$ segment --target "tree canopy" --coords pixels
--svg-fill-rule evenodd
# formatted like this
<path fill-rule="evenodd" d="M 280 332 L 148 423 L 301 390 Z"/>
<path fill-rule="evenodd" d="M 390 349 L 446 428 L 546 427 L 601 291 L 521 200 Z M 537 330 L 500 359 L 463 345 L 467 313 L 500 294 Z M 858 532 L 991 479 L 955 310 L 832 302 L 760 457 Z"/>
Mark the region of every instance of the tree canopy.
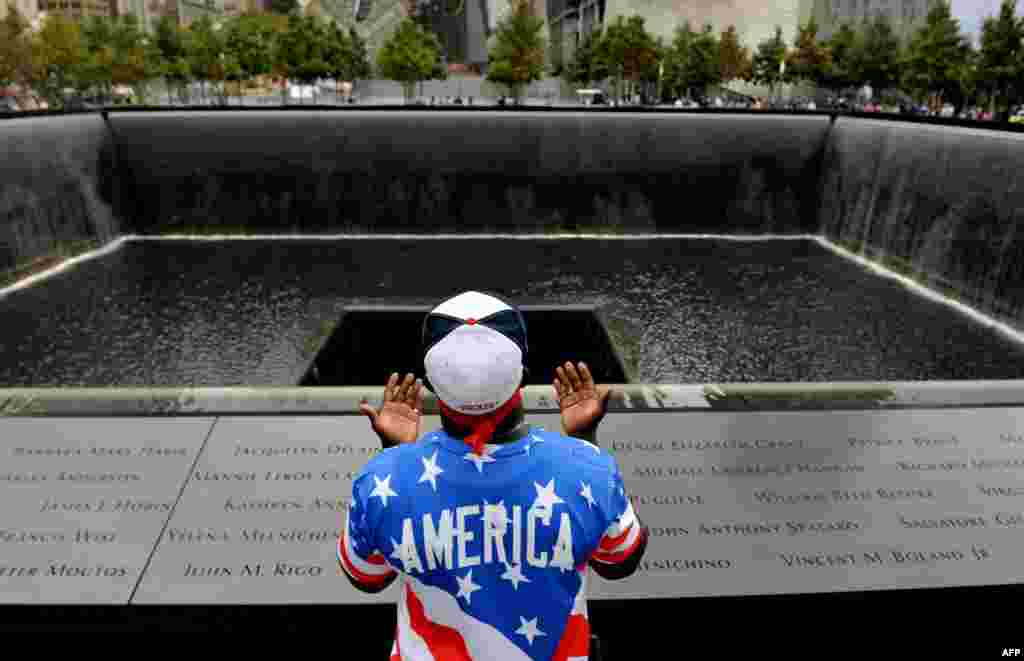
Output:
<path fill-rule="evenodd" d="M 655 39 L 644 27 L 645 19 L 639 16 L 632 16 L 627 20 L 620 15 L 611 25 L 606 26 L 596 48 L 596 55 L 607 69 L 614 82 L 618 95 L 622 94 L 621 87 L 623 81 L 638 82 L 642 79 L 650 79 L 652 69 L 655 71 L 658 64 L 658 45 Z"/>
<path fill-rule="evenodd" d="M 752 59 L 749 49 L 741 45 L 735 26 L 730 26 L 727 30 L 722 31 L 719 43 L 720 65 L 720 80 L 725 83 L 734 80 L 750 80 L 752 76 Z"/>
<path fill-rule="evenodd" d="M 526 3 L 516 3 L 511 13 L 498 25 L 494 47 L 489 54 L 488 80 L 508 86 L 517 104 L 520 102 L 523 88 L 533 82 L 541 79 L 544 73 L 544 64 L 546 47 L 542 33 L 545 22 L 543 18 L 533 16 Z"/>
<path fill-rule="evenodd" d="M 800 26 L 795 42 L 793 50 L 788 54 L 786 62 L 786 71 L 790 80 L 797 81 L 811 82 L 820 85 L 824 83 L 831 61 L 831 54 L 828 47 L 818 42 L 817 36 L 818 32 L 817 24 L 812 17 L 807 24 Z"/>
<path fill-rule="evenodd" d="M 787 48 L 782 35 L 782 28 L 777 26 L 775 35 L 761 42 L 753 58 L 752 69 L 752 78 L 755 83 L 769 86 L 772 95 L 775 95 L 775 88 L 786 79 L 785 72 L 783 68 L 787 52 Z"/>
<path fill-rule="evenodd" d="M 970 43 L 960 31 L 959 21 L 952 16 L 950 5 L 946 2 L 938 2 L 928 13 L 925 25 L 912 36 L 903 63 L 903 77 L 905 86 L 919 94 L 936 94 L 941 98 L 954 99 L 962 95 L 963 86 L 972 57 Z"/>
<path fill-rule="evenodd" d="M 690 89 L 702 89 L 722 82 L 722 66 L 719 40 L 711 25 L 706 25 L 701 32 L 693 32 L 688 21 L 682 26 L 677 28 L 670 46 L 664 50 L 664 72 L 662 76 L 662 84 L 670 96 L 683 95 L 690 96 Z"/>
<path fill-rule="evenodd" d="M 595 31 L 585 34 L 572 57 L 567 63 L 563 71 L 563 78 L 571 83 L 580 85 L 589 86 L 594 82 L 606 79 L 609 75 L 609 68 L 597 55 L 597 47 L 602 33 Z"/>
<path fill-rule="evenodd" d="M 28 83 L 33 77 L 33 66 L 32 47 L 28 23 L 15 7 L 11 6 L 7 15 L 0 23 L 0 84 L 5 86 L 14 83 Z"/>
<path fill-rule="evenodd" d="M 861 37 L 855 41 L 853 50 L 849 55 L 857 83 L 867 83 L 875 90 L 881 91 L 895 86 L 899 83 L 901 69 L 900 65 L 901 47 L 899 36 L 895 31 L 890 20 L 885 15 L 879 14 L 872 20 L 865 21 L 862 27 Z"/>
<path fill-rule="evenodd" d="M 998 15 L 985 20 L 981 37 L 981 47 L 978 55 L 977 68 L 975 79 L 980 86 L 988 89 L 997 101 L 1000 111 L 1005 111 L 1012 105 L 1020 102 L 1024 96 L 1024 20 L 1016 15 L 1016 3 L 1012 0 L 1003 0 Z"/>
<path fill-rule="evenodd" d="M 862 82 L 859 78 L 855 57 L 860 36 L 849 23 L 843 23 L 828 41 L 824 41 L 824 47 L 828 49 L 830 56 L 828 64 L 823 67 L 821 82 L 822 85 L 836 92 L 843 89 L 856 86 Z"/>
<path fill-rule="evenodd" d="M 378 53 L 377 62 L 381 74 L 387 78 L 401 83 L 406 102 L 411 101 L 416 83 L 444 76 L 440 56 L 440 44 L 438 38 L 411 19 L 404 19 L 394 33 L 384 44 Z"/>

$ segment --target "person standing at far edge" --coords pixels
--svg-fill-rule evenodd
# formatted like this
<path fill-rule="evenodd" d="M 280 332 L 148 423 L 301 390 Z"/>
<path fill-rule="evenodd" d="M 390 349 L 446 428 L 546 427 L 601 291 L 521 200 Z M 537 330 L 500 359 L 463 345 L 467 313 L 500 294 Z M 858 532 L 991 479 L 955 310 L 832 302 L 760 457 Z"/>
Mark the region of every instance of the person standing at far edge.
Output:
<path fill-rule="evenodd" d="M 426 383 L 439 399 L 443 428 L 420 437 L 421 385 L 410 373 L 400 384 L 397 372 L 387 382 L 382 409 L 360 406 L 387 449 L 372 459 L 354 480 L 351 509 L 336 549 L 341 570 L 356 588 L 373 594 L 387 588 L 399 575 L 398 624 L 390 661 L 585 661 L 589 654 L 590 635 L 586 604 L 587 565 L 608 580 L 622 579 L 634 573 L 646 548 L 648 533 L 635 514 L 614 458 L 593 444 L 595 429 L 606 413 L 610 389 L 596 387 L 585 365 L 559 367 L 554 385 L 560 404 L 564 435 L 525 424 L 521 393 L 527 349 L 526 328 L 520 312 L 494 296 L 470 290 L 444 302 L 427 315 L 422 329 Z"/>

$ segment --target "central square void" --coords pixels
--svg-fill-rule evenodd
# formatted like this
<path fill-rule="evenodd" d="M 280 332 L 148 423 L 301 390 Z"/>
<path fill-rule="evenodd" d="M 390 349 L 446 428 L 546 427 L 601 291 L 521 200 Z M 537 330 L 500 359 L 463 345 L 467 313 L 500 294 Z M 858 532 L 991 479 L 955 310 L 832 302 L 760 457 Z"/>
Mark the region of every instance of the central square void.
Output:
<path fill-rule="evenodd" d="M 364 386 L 383 387 L 392 373 L 424 375 L 421 336 L 423 320 L 431 308 L 408 307 L 347 308 L 331 336 L 326 340 L 299 384 L 303 386 Z M 625 371 L 604 327 L 591 306 L 520 306 L 527 328 L 528 349 L 526 385 L 552 385 L 556 367 L 567 362 L 585 362 L 598 383 L 626 383 Z"/>

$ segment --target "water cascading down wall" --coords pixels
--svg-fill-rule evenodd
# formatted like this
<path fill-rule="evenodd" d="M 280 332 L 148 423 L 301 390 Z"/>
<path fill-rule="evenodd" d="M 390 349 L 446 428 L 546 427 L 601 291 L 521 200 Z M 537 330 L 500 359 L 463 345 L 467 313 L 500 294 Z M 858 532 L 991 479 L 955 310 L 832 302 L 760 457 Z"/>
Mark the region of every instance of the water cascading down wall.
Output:
<path fill-rule="evenodd" d="M 887 119 L 806 115 L 572 112 L 342 110 L 338 111 L 113 112 L 106 119 L 97 114 L 16 118 L 0 122 L 0 144 L 7 157 L 0 165 L 0 270 L 10 274 L 44 258 L 107 242 L 123 234 L 184 233 L 539 233 L 569 231 L 822 234 L 901 272 L 914 272 L 934 286 L 1019 327 L 1024 299 L 1024 239 L 1020 230 L 1024 134 Z"/>

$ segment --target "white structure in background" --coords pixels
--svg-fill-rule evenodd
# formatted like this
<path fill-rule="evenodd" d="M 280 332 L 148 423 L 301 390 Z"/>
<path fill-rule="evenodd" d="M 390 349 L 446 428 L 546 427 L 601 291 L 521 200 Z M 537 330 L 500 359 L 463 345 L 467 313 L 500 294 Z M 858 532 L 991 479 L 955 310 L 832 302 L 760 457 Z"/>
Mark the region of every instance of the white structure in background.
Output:
<path fill-rule="evenodd" d="M 296 100 L 314 100 L 314 94 L 317 90 L 316 85 L 289 85 L 289 98 Z"/>

